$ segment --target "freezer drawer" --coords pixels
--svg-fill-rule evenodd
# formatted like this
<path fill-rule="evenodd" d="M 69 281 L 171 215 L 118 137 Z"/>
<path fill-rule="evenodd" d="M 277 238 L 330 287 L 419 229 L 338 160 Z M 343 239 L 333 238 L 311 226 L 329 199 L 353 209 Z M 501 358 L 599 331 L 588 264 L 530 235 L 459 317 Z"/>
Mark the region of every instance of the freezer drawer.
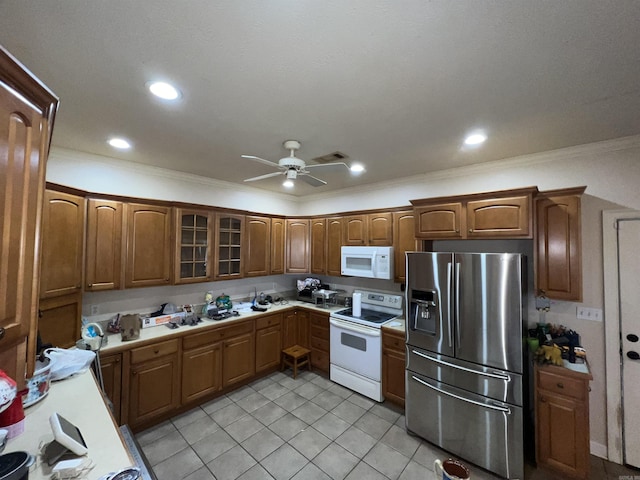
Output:
<path fill-rule="evenodd" d="M 407 369 L 424 375 L 450 385 L 454 385 L 470 392 L 504 402 L 519 406 L 523 406 L 523 382 L 522 375 L 476 364 L 458 359 L 441 355 L 407 345 Z"/>
<path fill-rule="evenodd" d="M 523 413 L 522 408 L 482 397 L 431 379 L 407 370 L 406 375 L 407 396 L 405 410 L 407 429 L 446 450 L 468 461 L 509 479 L 524 479 L 523 438 Z"/>

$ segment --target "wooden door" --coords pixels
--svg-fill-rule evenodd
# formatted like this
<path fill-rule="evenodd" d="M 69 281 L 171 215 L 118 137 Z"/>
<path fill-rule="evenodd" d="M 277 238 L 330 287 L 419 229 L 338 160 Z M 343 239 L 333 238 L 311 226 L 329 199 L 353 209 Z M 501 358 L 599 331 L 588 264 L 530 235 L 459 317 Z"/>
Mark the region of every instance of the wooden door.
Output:
<path fill-rule="evenodd" d="M 223 341 L 223 388 L 253 376 L 255 371 L 255 364 L 254 357 L 255 353 L 254 346 L 254 333 L 248 333 Z"/>
<path fill-rule="evenodd" d="M 282 218 L 271 218 L 271 255 L 270 274 L 284 274 L 285 270 L 285 220 Z"/>
<path fill-rule="evenodd" d="M 127 241 L 125 271 L 125 288 L 161 285 L 169 285 L 171 278 L 172 253 L 171 244 L 171 207 L 155 206 L 140 204 L 126 204 Z"/>
<path fill-rule="evenodd" d="M 414 213 L 411 209 L 410 211 L 393 212 L 393 236 L 395 281 L 401 283 L 406 282 L 406 266 L 405 253 L 411 251 L 418 251 L 418 242 L 415 237 L 415 228 Z"/>
<path fill-rule="evenodd" d="M 149 421 L 178 407 L 180 399 L 180 375 L 178 355 L 173 354 L 138 364 L 131 365 L 129 380 L 129 409 L 128 424 L 134 427 Z"/>
<path fill-rule="evenodd" d="M 255 369 L 256 373 L 275 367 L 279 365 L 282 348 L 282 337 L 280 325 L 274 326 L 262 329 L 256 331 L 256 348 Z"/>
<path fill-rule="evenodd" d="M 457 238 L 462 238 L 464 225 L 462 202 L 447 203 L 415 206 L 414 210 L 415 218 L 415 237 L 420 239 Z"/>
<path fill-rule="evenodd" d="M 483 199 L 468 201 L 466 205 L 467 225 L 467 238 L 498 238 L 502 237 L 515 238 L 519 237 L 526 238 L 532 238 L 531 193 L 512 197 Z"/>
<path fill-rule="evenodd" d="M 93 291 L 119 289 L 121 285 L 122 259 L 122 242 L 123 206 L 122 202 L 98 199 L 89 199 L 87 215 L 86 250 L 85 272 L 86 278 L 85 287 L 86 291 Z"/>
<path fill-rule="evenodd" d="M 40 290 L 40 298 L 47 298 L 71 294 L 82 289 L 84 231 L 85 227 L 85 199 L 78 196 L 50 190 L 46 190 L 43 209 L 42 248 Z"/>
<path fill-rule="evenodd" d="M 327 249 L 326 220 L 322 218 L 311 220 L 311 266 L 310 270 L 312 274 L 326 274 L 326 253 Z"/>
<path fill-rule="evenodd" d="M 364 214 L 360 215 L 346 216 L 343 220 L 343 245 L 367 245 L 368 233 L 368 216 Z"/>
<path fill-rule="evenodd" d="M 176 284 L 182 284 L 211 281 L 212 277 L 213 241 L 213 213 L 203 210 L 195 210 L 178 208 L 175 212 L 175 233 L 176 245 L 174 263 L 174 279 Z"/>
<path fill-rule="evenodd" d="M 550 298 L 571 301 L 582 301 L 581 237 L 581 221 L 580 196 L 585 187 L 579 190 L 547 192 L 536 200 L 536 287 L 539 293 Z"/>
<path fill-rule="evenodd" d="M 67 348 L 75 346 L 76 342 L 81 336 L 82 297 L 80 292 L 76 292 L 71 294 L 62 296 L 48 298 L 40 300 L 39 311 L 38 329 L 43 343 L 50 343 L 56 347 Z"/>
<path fill-rule="evenodd" d="M 269 217 L 245 216 L 245 230 L 244 253 L 245 260 L 244 265 L 244 273 L 246 277 L 257 276 L 264 276 L 269 275 L 270 271 L 271 247 L 270 248 L 271 232 L 271 220 Z"/>
<path fill-rule="evenodd" d="M 286 219 L 286 273 L 309 273 L 310 265 L 310 220 L 302 219 Z"/>
<path fill-rule="evenodd" d="M 101 369 L 104 386 L 104 392 L 107 398 L 111 401 L 112 407 L 112 414 L 117 424 L 120 425 L 120 420 L 122 372 L 122 354 L 114 354 L 112 355 L 101 355 L 100 358 Z"/>
<path fill-rule="evenodd" d="M 343 221 L 342 217 L 332 217 L 326 219 L 326 239 L 327 250 L 326 269 L 326 274 L 332 276 L 341 276 L 341 252 L 343 229 L 342 225 Z"/>
<path fill-rule="evenodd" d="M 215 244 L 215 272 L 214 276 L 216 280 L 242 278 L 243 274 L 243 259 L 242 244 L 244 233 L 245 216 L 225 213 L 219 213 L 216 215 Z"/>
<path fill-rule="evenodd" d="M 376 213 L 368 215 L 368 245 L 379 246 L 388 246 L 392 245 L 393 239 L 393 221 L 391 213 Z"/>
<path fill-rule="evenodd" d="M 218 391 L 222 388 L 222 344 L 218 342 L 213 344 L 189 350 L 183 352 L 182 359 L 182 380 L 181 399 L 183 405 L 189 403 Z"/>

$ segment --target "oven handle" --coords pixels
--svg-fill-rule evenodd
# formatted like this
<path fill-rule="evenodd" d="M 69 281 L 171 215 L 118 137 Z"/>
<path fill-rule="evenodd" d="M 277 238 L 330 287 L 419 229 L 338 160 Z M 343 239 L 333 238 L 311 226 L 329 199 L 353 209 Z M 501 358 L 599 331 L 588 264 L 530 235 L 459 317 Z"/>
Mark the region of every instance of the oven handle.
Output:
<path fill-rule="evenodd" d="M 358 325 L 351 322 L 344 321 L 330 317 L 330 324 L 338 328 L 349 331 L 360 333 L 367 336 L 374 337 L 380 337 L 381 333 L 380 329 Z"/>
<path fill-rule="evenodd" d="M 508 382 L 511 380 L 510 376 L 494 373 L 480 371 L 457 365 L 438 359 L 422 353 L 414 349 L 411 352 L 421 357 L 440 364 L 475 374 L 489 377 L 494 378 Z"/>
<path fill-rule="evenodd" d="M 511 409 L 495 405 L 490 405 L 467 398 L 445 391 L 430 384 L 413 375 L 412 374 L 412 379 L 440 393 L 457 399 L 462 401 L 476 405 L 481 407 L 499 411 L 504 413 L 511 414 Z"/>

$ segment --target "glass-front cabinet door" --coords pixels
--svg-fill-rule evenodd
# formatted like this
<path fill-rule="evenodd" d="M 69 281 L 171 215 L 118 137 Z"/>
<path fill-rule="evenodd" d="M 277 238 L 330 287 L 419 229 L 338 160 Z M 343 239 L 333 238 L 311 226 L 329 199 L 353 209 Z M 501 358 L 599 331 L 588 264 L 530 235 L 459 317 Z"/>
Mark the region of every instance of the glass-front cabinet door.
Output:
<path fill-rule="evenodd" d="M 210 281 L 212 277 L 211 269 L 213 249 L 213 214 L 209 212 L 196 210 L 176 209 L 177 220 L 176 225 L 177 230 L 176 235 L 177 243 L 175 269 L 175 283 L 188 283 Z"/>
<path fill-rule="evenodd" d="M 244 215 L 229 214 L 221 212 L 216 215 L 216 230 L 215 234 L 216 242 L 215 279 L 241 278 L 243 275 L 243 270 L 242 243 L 244 231 Z"/>

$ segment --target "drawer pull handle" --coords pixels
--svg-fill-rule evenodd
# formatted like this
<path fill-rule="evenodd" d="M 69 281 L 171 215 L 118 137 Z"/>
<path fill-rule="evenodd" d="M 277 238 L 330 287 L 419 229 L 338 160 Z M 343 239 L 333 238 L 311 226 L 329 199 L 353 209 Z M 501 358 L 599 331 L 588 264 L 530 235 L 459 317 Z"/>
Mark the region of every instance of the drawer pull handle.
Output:
<path fill-rule="evenodd" d="M 158 354 L 159 353 L 159 349 L 154 349 L 154 354 Z"/>
<path fill-rule="evenodd" d="M 88 283 L 87 286 L 88 288 L 92 288 L 92 283 Z"/>
<path fill-rule="evenodd" d="M 562 382 L 558 382 L 557 385 L 558 388 L 563 389 L 564 387 L 563 383 Z"/>

